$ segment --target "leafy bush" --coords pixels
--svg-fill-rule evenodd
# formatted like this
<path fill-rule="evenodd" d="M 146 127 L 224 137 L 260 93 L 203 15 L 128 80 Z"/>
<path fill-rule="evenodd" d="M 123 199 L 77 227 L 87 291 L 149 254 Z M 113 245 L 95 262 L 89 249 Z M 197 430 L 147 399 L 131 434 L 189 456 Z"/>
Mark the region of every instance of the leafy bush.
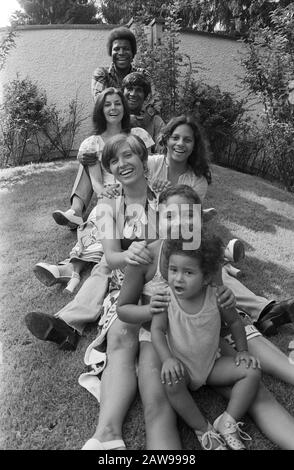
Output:
<path fill-rule="evenodd" d="M 150 71 L 153 81 L 162 101 L 162 117 L 166 122 L 173 116 L 189 112 L 197 116 L 206 131 L 216 161 L 221 160 L 221 155 L 233 137 L 237 123 L 241 118 L 244 112 L 244 103 L 234 99 L 230 93 L 223 92 L 217 87 L 209 86 L 202 81 L 194 79 L 194 74 L 197 73 L 197 65 L 192 63 L 190 57 L 180 51 L 180 21 L 178 17 L 176 8 L 171 8 L 169 15 L 165 20 L 165 24 L 160 43 L 153 45 L 149 44 L 146 32 L 144 18 L 135 18 L 135 30 L 138 46 L 138 52 L 136 58 L 136 64 Z"/>
<path fill-rule="evenodd" d="M 242 62 L 245 69 L 244 84 L 249 87 L 251 93 L 258 95 L 264 107 L 264 120 L 265 128 L 262 133 L 262 139 L 264 143 L 264 152 L 267 162 L 267 166 L 271 166 L 271 171 L 282 181 L 287 189 L 293 190 L 294 142 L 294 106 L 290 102 L 289 95 L 290 91 L 289 86 L 294 78 L 294 3 L 285 8 L 279 7 L 271 14 L 271 27 L 252 29 L 250 36 L 246 44 L 247 50 Z"/>
<path fill-rule="evenodd" d="M 200 122 L 205 130 L 208 137 L 215 162 L 221 163 L 225 164 L 226 149 L 235 139 L 236 130 L 241 123 L 245 110 L 245 104 L 243 100 L 236 100 L 233 95 L 227 92 L 222 92 L 218 86 L 209 86 L 201 81 L 197 81 L 192 77 L 188 83 L 184 84 L 180 94 L 180 100 L 178 110 L 180 113 L 190 112 L 197 116 Z"/>
<path fill-rule="evenodd" d="M 165 20 L 165 27 L 160 42 L 154 45 L 150 44 L 147 37 L 144 17 L 135 19 L 135 32 L 137 40 L 138 51 L 135 60 L 135 64 L 140 67 L 146 68 L 151 74 L 154 84 L 162 100 L 162 117 L 166 122 L 177 113 L 180 100 L 180 91 L 182 87 L 182 81 L 192 74 L 192 65 L 189 56 L 181 53 L 179 50 L 180 40 L 179 27 L 179 20 L 175 19 L 173 10 L 171 8 L 170 15 Z"/>
<path fill-rule="evenodd" d="M 37 83 L 32 82 L 29 78 L 21 79 L 17 78 L 5 86 L 4 97 L 4 101 L 0 108 L 0 166 L 17 165 L 24 163 L 27 158 L 40 162 L 50 159 L 57 154 L 64 158 L 68 157 L 73 144 L 75 134 L 83 119 L 79 117 L 80 108 L 78 107 L 77 98 L 70 103 L 67 111 L 61 111 L 57 109 L 55 105 L 48 105 L 45 91 L 39 90 Z"/>

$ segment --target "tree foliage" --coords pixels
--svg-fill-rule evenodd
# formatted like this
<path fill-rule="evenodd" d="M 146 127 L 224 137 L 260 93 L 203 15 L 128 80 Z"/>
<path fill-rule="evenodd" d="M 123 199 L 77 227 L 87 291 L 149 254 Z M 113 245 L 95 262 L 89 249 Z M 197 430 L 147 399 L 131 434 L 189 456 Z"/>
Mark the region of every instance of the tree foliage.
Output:
<path fill-rule="evenodd" d="M 99 11 L 104 20 L 108 23 L 116 24 L 121 23 L 126 23 L 133 17 L 141 16 L 147 21 L 160 16 L 164 18 L 169 17 L 171 9 L 174 11 L 181 27 L 186 27 L 209 32 L 213 32 L 217 27 L 229 34 L 246 34 L 253 25 L 265 26 L 269 26 L 271 22 L 270 13 L 275 10 L 278 6 L 285 7 L 293 1 L 289 0 L 254 0 L 166 0 L 160 3 L 156 0 L 125 0 L 123 3 L 116 0 L 102 0 Z"/>
<path fill-rule="evenodd" d="M 13 27 L 11 27 L 4 36 L 0 44 L 0 71 L 4 68 L 6 61 L 8 55 L 11 50 L 11 49 L 15 47 L 15 39 L 16 35 L 15 31 Z"/>
<path fill-rule="evenodd" d="M 24 12 L 18 11 L 14 12 L 11 19 L 13 24 L 61 24 L 65 23 L 82 24 L 98 23 L 96 16 L 98 10 L 94 0 L 31 0 L 18 0 L 19 5 L 23 8 Z"/>

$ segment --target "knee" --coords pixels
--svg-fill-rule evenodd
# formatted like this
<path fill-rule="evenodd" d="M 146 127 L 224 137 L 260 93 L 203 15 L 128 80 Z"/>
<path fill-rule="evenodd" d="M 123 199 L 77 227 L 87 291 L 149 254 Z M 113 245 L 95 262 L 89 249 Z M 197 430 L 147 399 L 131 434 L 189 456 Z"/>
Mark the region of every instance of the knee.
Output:
<path fill-rule="evenodd" d="M 119 352 L 126 351 L 132 352 L 137 351 L 138 345 L 138 327 L 135 328 L 128 325 L 122 325 L 116 332 L 108 335 L 107 340 L 107 353 L 108 355 L 114 352 L 121 351 Z"/>
<path fill-rule="evenodd" d="M 259 368 L 255 368 L 251 367 L 247 368 L 244 365 L 244 374 L 247 379 L 254 383 L 259 383 L 261 378 L 261 371 Z"/>

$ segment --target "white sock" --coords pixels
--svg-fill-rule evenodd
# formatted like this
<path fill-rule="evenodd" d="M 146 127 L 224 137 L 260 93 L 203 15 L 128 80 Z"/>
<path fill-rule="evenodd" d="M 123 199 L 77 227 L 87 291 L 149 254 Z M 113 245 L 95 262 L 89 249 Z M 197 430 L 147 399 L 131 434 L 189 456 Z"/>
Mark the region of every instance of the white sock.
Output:
<path fill-rule="evenodd" d="M 207 424 L 207 430 L 205 431 L 203 431 L 195 429 L 194 431 L 197 437 L 197 438 L 201 438 L 204 433 L 213 429 L 213 427 L 211 423 L 209 421 Z"/>

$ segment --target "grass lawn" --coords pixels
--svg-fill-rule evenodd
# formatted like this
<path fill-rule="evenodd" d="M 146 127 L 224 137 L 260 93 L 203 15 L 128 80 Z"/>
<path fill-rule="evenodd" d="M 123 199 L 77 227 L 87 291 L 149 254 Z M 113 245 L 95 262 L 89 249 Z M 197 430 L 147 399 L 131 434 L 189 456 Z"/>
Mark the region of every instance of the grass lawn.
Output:
<path fill-rule="evenodd" d="M 95 336 L 95 325 L 89 325 L 75 352 L 60 352 L 54 344 L 37 340 L 29 333 L 24 324 L 24 315 L 30 311 L 56 312 L 71 299 L 58 285 L 47 289 L 34 277 L 33 268 L 37 261 L 56 262 L 66 257 L 75 240 L 75 233 L 54 223 L 51 214 L 54 209 L 68 209 L 68 201 L 77 168 L 77 161 L 72 161 L 65 163 L 53 163 L 0 171 L 0 259 L 1 281 L 0 298 L 1 306 L 0 339 L 2 345 L 0 427 L 0 449 L 79 449 L 94 431 L 99 409 L 97 402 L 87 391 L 78 385 L 78 377 L 83 370 L 83 357 L 86 347 Z M 258 294 L 277 299 L 283 299 L 294 295 L 294 196 L 258 178 L 219 167 L 213 165 L 213 183 L 209 190 L 206 207 L 215 206 L 218 210 L 217 221 L 219 232 L 226 241 L 234 237 L 240 237 L 245 243 L 247 252 L 246 259 L 241 264 L 244 283 Z M 128 415 L 124 428 L 124 438 L 128 447 L 134 449 L 144 449 L 145 438 L 141 403 L 138 396 Z M 214 392 L 204 389 L 195 394 L 199 404 L 211 420 L 223 410 L 224 403 Z M 264 376 L 265 381 L 281 403 L 294 415 L 294 402 L 293 387 Z M 275 449 L 274 445 L 264 438 L 251 421 L 246 418 L 247 430 L 254 439 L 248 446 L 252 449 Z M 293 325 L 282 326 L 279 334 L 272 340 L 287 354 L 287 345 L 294 335 Z M 184 448 L 189 449 L 198 448 L 191 431 L 181 422 L 180 427 Z"/>

